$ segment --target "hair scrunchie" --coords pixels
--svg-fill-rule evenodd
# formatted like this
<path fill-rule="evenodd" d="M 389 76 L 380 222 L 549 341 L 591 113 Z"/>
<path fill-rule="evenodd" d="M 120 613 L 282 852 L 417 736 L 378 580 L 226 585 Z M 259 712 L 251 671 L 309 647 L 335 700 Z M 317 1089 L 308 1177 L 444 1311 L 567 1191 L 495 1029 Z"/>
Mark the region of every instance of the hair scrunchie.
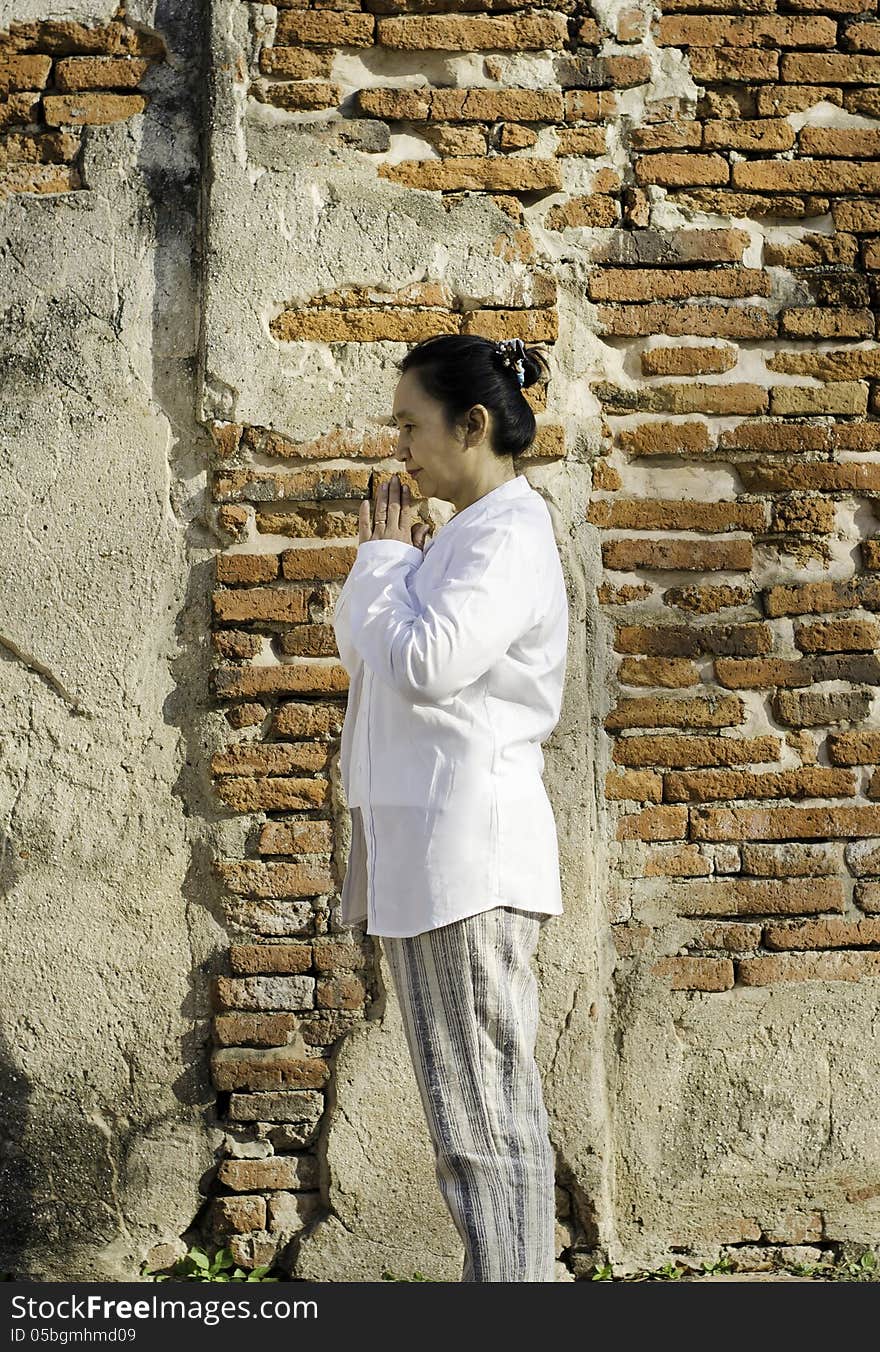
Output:
<path fill-rule="evenodd" d="M 526 354 L 524 343 L 519 337 L 510 339 L 501 340 L 495 344 L 494 351 L 499 360 L 501 365 L 514 371 L 520 388 L 524 385 L 525 378 L 524 361 Z"/>

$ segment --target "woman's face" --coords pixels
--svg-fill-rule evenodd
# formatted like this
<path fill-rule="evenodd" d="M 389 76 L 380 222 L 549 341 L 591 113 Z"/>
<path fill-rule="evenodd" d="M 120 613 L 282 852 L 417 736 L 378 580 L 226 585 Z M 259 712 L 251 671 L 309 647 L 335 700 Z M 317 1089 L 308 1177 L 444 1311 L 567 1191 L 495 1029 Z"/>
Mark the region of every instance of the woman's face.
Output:
<path fill-rule="evenodd" d="M 397 455 L 417 484 L 421 495 L 455 502 L 459 485 L 468 472 L 470 457 L 461 453 L 475 444 L 474 429 L 468 427 L 466 435 L 455 436 L 447 426 L 441 405 L 427 394 L 421 384 L 417 370 L 409 370 L 400 377 L 394 394 L 392 418 L 399 430 Z M 481 440 L 477 426 L 477 441 Z"/>

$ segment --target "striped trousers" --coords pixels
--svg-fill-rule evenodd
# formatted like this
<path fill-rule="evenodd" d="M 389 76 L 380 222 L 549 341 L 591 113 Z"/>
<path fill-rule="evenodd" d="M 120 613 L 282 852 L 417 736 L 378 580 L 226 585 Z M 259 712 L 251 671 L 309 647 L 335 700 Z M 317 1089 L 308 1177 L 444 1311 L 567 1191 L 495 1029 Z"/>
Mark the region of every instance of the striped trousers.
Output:
<path fill-rule="evenodd" d="M 414 936 L 382 938 L 402 1013 L 406 1037 L 435 1154 L 435 1170 L 439 1188 L 465 1247 L 462 1282 L 554 1281 L 555 1252 L 555 1165 L 539 1071 L 534 1057 L 539 1015 L 538 983 L 530 962 L 546 915 L 500 906 Z"/>

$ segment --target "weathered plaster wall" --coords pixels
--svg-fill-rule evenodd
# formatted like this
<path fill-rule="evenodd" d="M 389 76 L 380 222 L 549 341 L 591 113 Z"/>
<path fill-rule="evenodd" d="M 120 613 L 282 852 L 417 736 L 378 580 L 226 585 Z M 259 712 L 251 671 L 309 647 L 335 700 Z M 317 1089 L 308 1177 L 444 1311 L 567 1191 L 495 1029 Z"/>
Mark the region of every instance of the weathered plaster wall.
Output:
<path fill-rule="evenodd" d="M 215 1162 L 214 1094 L 206 1071 L 206 980 L 221 933 L 211 909 L 211 805 L 199 767 L 204 734 L 195 724 L 205 685 L 201 651 L 206 583 L 198 559 L 212 543 L 200 520 L 204 481 L 192 392 L 198 333 L 199 71 L 205 54 L 199 5 L 132 4 L 129 28 L 164 49 L 144 78 L 147 110 L 111 124 L 64 129 L 77 143 L 75 192 L 45 191 L 45 179 L 0 201 L 0 494 L 3 614 L 0 636 L 0 738 L 2 1071 L 0 1081 L 0 1268 L 32 1279 L 131 1279 L 153 1244 L 177 1240 L 199 1210 L 201 1177 Z M 25 51 L 43 50 L 46 67 L 78 52 L 113 50 L 114 3 L 53 5 L 54 30 L 43 26 Z M 15 154 L 44 134 L 37 114 L 8 128 L 2 152 Z M 0 28 L 46 17 L 47 7 L 12 0 L 0 8 Z M 0 186 L 21 185 L 26 162 L 0 168 Z"/>
<path fill-rule="evenodd" d="M 576 269 L 538 267 L 522 226 L 487 196 L 452 202 L 378 181 L 372 160 L 247 96 L 247 73 L 275 11 L 236 2 L 214 6 L 214 84 L 205 311 L 205 417 L 216 425 L 218 522 L 232 537 L 219 578 L 236 590 L 219 592 L 215 614 L 224 645 L 217 692 L 223 697 L 259 701 L 242 735 L 244 743 L 219 766 L 218 791 L 234 809 L 298 807 L 281 779 L 254 797 L 253 782 L 233 776 L 283 773 L 277 753 L 271 762 L 246 751 L 252 743 L 315 734 L 305 721 L 311 702 L 346 688 L 327 620 L 357 532 L 357 504 L 373 464 L 386 473 L 397 468 L 387 427 L 397 359 L 408 341 L 406 303 L 471 310 L 506 304 L 527 323 L 556 323 L 556 312 L 540 308 L 557 295 L 572 376 L 581 346 Z M 461 1270 L 461 1246 L 439 1194 L 393 991 L 379 944 L 351 945 L 335 918 L 333 889 L 344 867 L 345 842 L 339 838 L 321 897 L 279 922 L 277 905 L 235 910 L 233 972 L 303 970 L 310 935 L 329 936 L 315 969 L 366 969 L 366 986 L 318 984 L 317 1005 L 365 1006 L 365 1016 L 307 1033 L 314 1020 L 304 1008 L 297 1022 L 313 1052 L 323 1052 L 329 1109 L 314 1139 L 322 1168 L 307 1231 L 287 1259 L 298 1276 L 321 1280 L 376 1280 L 383 1271 L 427 1270 L 455 1281 Z M 592 745 L 602 659 L 593 635 L 598 551 L 586 519 L 590 420 L 542 416 L 544 438 L 536 458 L 521 465 L 555 510 L 574 619 L 566 713 L 546 752 L 546 783 L 557 806 L 569 913 L 543 941 L 539 960 L 545 1015 L 540 1048 L 541 1063 L 569 1070 L 549 1079 L 548 1098 L 555 1119 L 560 1181 L 576 1191 L 583 1223 L 595 1231 L 594 1191 L 602 1192 L 606 1125 L 598 993 L 604 940 L 599 936 L 601 850 L 596 850 L 598 803 Z M 312 295 L 337 291 L 365 307 L 367 341 L 343 341 L 357 330 L 342 328 L 338 342 L 317 323 L 313 341 L 277 340 L 278 324 Z M 276 1252 L 280 1209 L 270 1196 L 265 1242 L 260 1238 L 262 1212 L 244 1197 L 220 1199 L 219 1229 L 250 1229 L 252 1261 Z M 290 632 L 263 589 L 241 585 L 275 580 L 280 556 L 286 579 L 305 579 L 306 627 Z M 315 893 L 314 878 L 272 874 L 268 863 L 233 873 L 231 888 L 274 897 Z M 331 761 L 324 795 L 296 780 L 310 818 L 341 819 L 344 805 Z M 222 1082 L 230 1089 L 262 1086 L 259 1054 L 241 1047 Z M 234 661 L 246 654 L 241 621 L 264 635 L 255 666 Z M 219 1031 L 224 1042 L 261 1031 L 228 1013 Z M 221 1007 L 230 1011 L 251 997 L 234 979 L 220 991 Z M 254 941 L 273 934 L 288 939 L 288 966 Z M 288 699 L 285 724 L 260 717 L 281 695 Z M 348 83 L 380 81 L 352 56 Z M 310 1069 L 293 1052 L 278 1085 Z M 447 319 L 429 308 L 415 315 L 426 333 Z M 303 772 L 308 743 L 298 743 L 287 773 Z M 322 741 L 324 754 L 345 705 L 340 698 Z M 370 302 L 392 306 L 371 330 Z M 378 146 L 369 125 L 355 122 L 354 135 Z M 263 856 L 292 849 L 260 841 Z M 270 1173 L 243 1174 L 253 1189 Z M 571 448 L 567 466 L 560 459 L 563 442 Z M 417 1209 L 402 1199 L 425 1198 Z"/>
<path fill-rule="evenodd" d="M 398 469 L 388 418 L 398 356 L 429 332 L 468 331 L 547 343 L 554 379 L 530 392 L 540 434 L 520 466 L 553 510 L 572 610 L 564 716 L 546 748 L 546 780 L 559 828 L 566 910 L 540 939 L 541 1062 L 557 1157 L 559 1278 L 585 1277 L 600 1258 L 620 1268 L 729 1253 L 744 1266 L 811 1256 L 845 1242 L 876 1243 L 876 995 L 880 843 L 877 627 L 877 275 L 880 22 L 856 0 L 749 1 L 750 11 L 668 0 L 661 13 L 623 5 L 448 9 L 411 0 L 339 0 L 338 7 L 212 0 L 204 19 L 168 0 L 129 7 L 125 68 L 76 69 L 77 98 L 55 103 L 72 74 L 32 62 L 1 104 L 4 261 L 14 287 L 3 317 L 7 546 L 16 571 L 4 642 L 9 989 L 7 1139 L 20 1141 L 31 1193 L 14 1207 L 8 1263 L 42 1275 L 130 1274 L 136 1254 L 195 1225 L 248 1266 L 273 1261 L 296 1278 L 350 1282 L 402 1274 L 457 1279 L 462 1251 L 442 1202 L 381 944 L 337 921 L 347 844 L 337 754 L 347 684 L 328 619 L 355 552 L 358 507 L 371 482 Z M 144 72 L 131 66 L 155 29 L 169 52 Z M 73 9 L 51 15 L 106 25 L 114 12 Z M 45 19 L 33 0 L 8 18 Z"/>
<path fill-rule="evenodd" d="M 742 1264 L 816 1255 L 818 1246 L 876 1239 L 869 1194 L 876 1155 L 847 1079 L 867 1053 L 877 970 L 873 778 L 875 705 L 875 590 L 869 572 L 876 567 L 876 495 L 875 194 L 876 112 L 877 25 L 855 0 L 784 15 L 762 0 L 749 13 L 676 0 L 661 15 L 631 6 L 459 7 L 390 0 L 302 8 L 220 0 L 214 7 L 215 93 L 205 312 L 205 418 L 214 426 L 218 528 L 228 533 L 215 606 L 219 697 L 228 701 L 241 744 L 215 763 L 219 795 L 236 812 L 306 816 L 299 833 L 264 825 L 249 862 L 227 861 L 234 922 L 231 978 L 218 986 L 218 1074 L 233 1116 L 293 1112 L 296 1079 L 325 1091 L 329 1108 L 311 1140 L 321 1168 L 305 1228 L 283 1260 L 297 1273 L 334 1281 L 416 1263 L 436 1276 L 457 1272 L 457 1245 L 438 1206 L 400 1222 L 397 1180 L 417 1177 L 431 1199 L 430 1161 L 409 1130 L 418 1118 L 379 948 L 338 932 L 333 909 L 346 846 L 316 829 L 341 811 L 332 750 L 344 685 L 326 625 L 334 590 L 351 564 L 356 509 L 373 469 L 396 469 L 387 418 L 397 353 L 428 332 L 514 333 L 552 345 L 554 380 L 535 397 L 541 434 L 524 469 L 553 505 L 573 605 L 567 711 L 548 749 L 546 778 L 561 829 L 567 913 L 542 939 L 542 1061 L 559 1163 L 560 1257 L 579 1276 L 601 1252 L 620 1266 L 731 1252 Z M 218 1197 L 218 1223 L 250 1236 L 246 1257 L 276 1253 L 279 1207 L 268 1192 L 278 1164 L 220 1174 L 239 1195 Z M 802 621 L 843 612 L 841 624 Z"/>

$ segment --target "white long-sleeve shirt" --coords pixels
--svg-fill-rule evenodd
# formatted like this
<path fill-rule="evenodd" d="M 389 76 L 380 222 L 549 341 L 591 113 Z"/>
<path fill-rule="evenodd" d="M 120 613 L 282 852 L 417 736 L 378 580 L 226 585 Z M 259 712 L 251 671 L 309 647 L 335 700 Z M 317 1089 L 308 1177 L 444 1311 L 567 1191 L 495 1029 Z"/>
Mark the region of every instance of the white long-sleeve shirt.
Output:
<path fill-rule="evenodd" d="M 363 540 L 335 605 L 333 624 L 339 656 L 351 679 L 340 747 L 340 771 L 352 822 L 351 846 L 341 900 L 342 923 L 365 923 L 368 934 L 407 937 L 502 904 L 546 914 L 562 914 L 556 825 L 542 777 L 543 745 L 560 716 L 567 653 L 568 607 L 564 577 L 548 505 L 523 475 L 516 475 L 454 514 L 424 551 L 399 539 Z"/>

